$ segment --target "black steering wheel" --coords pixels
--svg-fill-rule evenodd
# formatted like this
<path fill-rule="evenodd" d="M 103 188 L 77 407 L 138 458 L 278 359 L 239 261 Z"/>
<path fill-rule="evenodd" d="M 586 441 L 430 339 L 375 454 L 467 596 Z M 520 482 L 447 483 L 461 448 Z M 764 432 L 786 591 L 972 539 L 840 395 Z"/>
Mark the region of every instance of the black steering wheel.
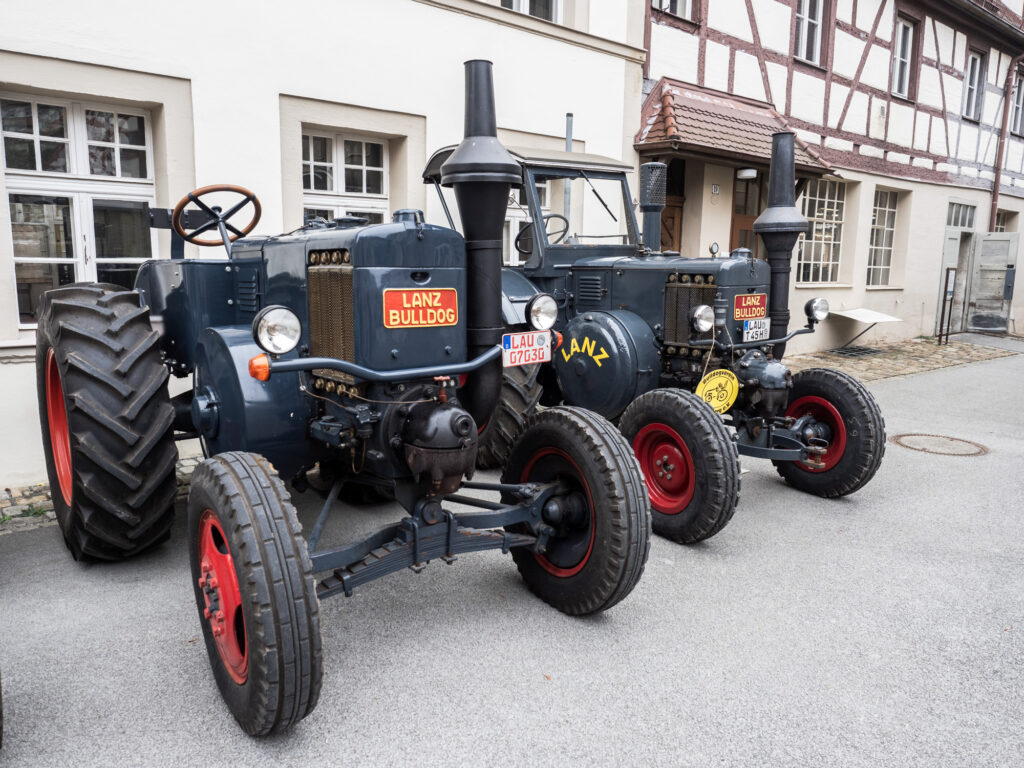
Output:
<path fill-rule="evenodd" d="M 255 194 L 245 188 L 234 185 L 212 185 L 194 190 L 181 199 L 174 209 L 171 222 L 174 231 L 186 241 L 202 246 L 212 246 L 225 245 L 224 237 L 226 234 L 230 243 L 251 232 L 261 218 L 261 205 Z M 199 198 L 213 192 L 231 192 L 242 196 L 242 200 L 224 212 L 220 206 L 208 206 Z M 182 225 L 182 217 L 189 202 L 193 203 L 209 217 L 207 221 L 188 233 Z M 252 220 L 240 230 L 227 222 L 251 201 L 254 209 Z M 215 228 L 221 232 L 221 238 L 215 240 L 198 238 L 199 234 Z"/>
<path fill-rule="evenodd" d="M 559 214 L 546 214 L 542 218 L 550 243 L 551 244 L 559 244 L 565 237 L 569 228 L 569 222 L 567 218 Z M 522 228 L 516 237 L 514 243 L 516 250 L 520 253 L 527 254 L 532 253 L 532 245 L 527 246 L 524 242 L 527 236 L 531 236 L 530 234 L 534 223 L 530 221 L 526 226 Z M 547 222 L 553 219 L 561 220 L 563 226 L 554 232 L 547 232 Z"/>

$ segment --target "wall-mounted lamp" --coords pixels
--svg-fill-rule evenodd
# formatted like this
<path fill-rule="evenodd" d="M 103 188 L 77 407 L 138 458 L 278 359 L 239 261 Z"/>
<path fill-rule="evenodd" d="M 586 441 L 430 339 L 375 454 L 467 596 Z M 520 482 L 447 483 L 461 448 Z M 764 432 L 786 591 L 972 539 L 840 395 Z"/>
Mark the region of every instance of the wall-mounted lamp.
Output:
<path fill-rule="evenodd" d="M 736 173 L 736 178 L 742 180 L 752 180 L 757 178 L 758 172 L 756 168 L 739 168 Z"/>

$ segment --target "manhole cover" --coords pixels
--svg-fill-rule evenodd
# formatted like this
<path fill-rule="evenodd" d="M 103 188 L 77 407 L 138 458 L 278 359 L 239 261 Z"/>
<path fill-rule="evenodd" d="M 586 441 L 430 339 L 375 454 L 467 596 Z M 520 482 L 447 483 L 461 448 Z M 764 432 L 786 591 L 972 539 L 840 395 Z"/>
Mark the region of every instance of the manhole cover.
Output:
<path fill-rule="evenodd" d="M 978 456 L 988 454 L 988 449 L 981 444 L 962 439 L 939 435 L 929 434 L 910 433 L 891 436 L 890 441 L 908 449 L 935 454 L 957 456 Z"/>

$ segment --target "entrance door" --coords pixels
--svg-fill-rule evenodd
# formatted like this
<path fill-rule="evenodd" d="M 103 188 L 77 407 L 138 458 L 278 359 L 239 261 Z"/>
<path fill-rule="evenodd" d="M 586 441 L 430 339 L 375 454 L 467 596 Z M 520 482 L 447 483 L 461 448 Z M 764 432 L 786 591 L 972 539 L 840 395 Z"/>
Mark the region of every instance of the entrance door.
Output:
<path fill-rule="evenodd" d="M 760 244 L 753 230 L 753 223 L 761 212 L 760 201 L 760 183 L 758 179 L 749 180 L 743 179 L 734 179 L 734 186 L 732 224 L 730 238 L 730 252 L 737 248 L 748 248 L 757 256 L 760 252 Z"/>
<path fill-rule="evenodd" d="M 966 315 L 966 326 L 968 330 L 990 331 L 1006 331 L 1008 327 L 1010 302 L 1005 299 L 1008 270 L 1015 269 L 1018 233 L 988 233 L 978 237 L 971 276 Z"/>
<path fill-rule="evenodd" d="M 666 199 L 666 203 L 661 216 L 661 247 L 663 251 L 679 251 L 681 247 L 683 209 L 684 198 L 680 196 L 668 195 Z"/>

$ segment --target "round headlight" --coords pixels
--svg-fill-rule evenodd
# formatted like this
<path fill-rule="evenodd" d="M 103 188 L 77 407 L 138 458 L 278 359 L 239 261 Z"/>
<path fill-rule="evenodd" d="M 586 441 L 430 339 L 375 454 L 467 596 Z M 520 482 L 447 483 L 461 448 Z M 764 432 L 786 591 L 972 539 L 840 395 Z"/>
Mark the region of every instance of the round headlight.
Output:
<path fill-rule="evenodd" d="M 291 310 L 282 306 L 271 306 L 265 308 L 258 313 L 253 322 L 253 337 L 255 341 L 265 352 L 276 355 L 284 354 L 294 349 L 299 341 L 301 333 L 301 325 L 298 316 Z"/>
<path fill-rule="evenodd" d="M 557 319 L 558 309 L 555 299 L 550 294 L 540 293 L 533 297 L 527 304 L 525 313 L 527 321 L 535 330 L 547 330 L 553 327 Z"/>
<path fill-rule="evenodd" d="M 691 324 L 694 330 L 700 333 L 704 333 L 711 330 L 714 325 L 715 317 L 713 307 L 706 305 L 699 305 L 692 310 L 691 315 Z"/>
<path fill-rule="evenodd" d="M 816 322 L 821 322 L 827 318 L 829 314 L 829 302 L 824 298 L 819 297 L 809 300 L 805 306 L 805 313 L 808 318 Z"/>

